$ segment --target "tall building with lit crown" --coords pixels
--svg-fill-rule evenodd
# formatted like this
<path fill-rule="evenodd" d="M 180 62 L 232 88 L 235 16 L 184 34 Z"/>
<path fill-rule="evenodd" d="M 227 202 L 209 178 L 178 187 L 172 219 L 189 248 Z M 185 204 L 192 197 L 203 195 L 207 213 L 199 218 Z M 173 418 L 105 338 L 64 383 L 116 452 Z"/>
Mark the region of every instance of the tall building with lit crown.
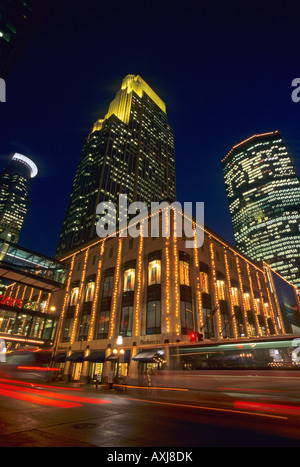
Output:
<path fill-rule="evenodd" d="M 30 202 L 30 192 L 32 179 L 37 175 L 38 171 L 36 164 L 26 156 L 21 154 L 15 153 L 6 167 L 0 176 L 0 237 L 5 239 L 13 243 L 17 243 L 27 214 Z"/>
<path fill-rule="evenodd" d="M 161 99 L 140 76 L 129 75 L 124 78 L 121 88 L 112 102 L 104 119 L 98 120 L 94 125 L 91 132 L 85 142 L 82 151 L 70 196 L 57 248 L 58 256 L 88 241 L 96 236 L 95 228 L 97 221 L 96 208 L 98 204 L 104 201 L 110 201 L 117 207 L 120 194 L 126 194 L 129 202 L 142 201 L 150 207 L 151 202 L 167 200 L 175 201 L 176 197 L 175 163 L 174 148 L 174 134 L 168 123 L 165 103 Z"/>
<path fill-rule="evenodd" d="M 235 146 L 223 160 L 222 164 L 226 188 L 236 244 L 239 250 L 255 261 L 265 261 L 282 276 L 300 289 L 300 182 L 286 145 L 278 131 L 254 136 Z"/>

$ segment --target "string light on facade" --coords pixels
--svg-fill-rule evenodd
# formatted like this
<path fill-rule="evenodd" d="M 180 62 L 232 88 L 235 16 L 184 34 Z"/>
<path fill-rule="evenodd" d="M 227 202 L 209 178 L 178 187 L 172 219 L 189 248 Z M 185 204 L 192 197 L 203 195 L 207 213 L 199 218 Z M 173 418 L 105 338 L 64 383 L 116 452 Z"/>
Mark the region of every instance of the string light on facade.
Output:
<path fill-rule="evenodd" d="M 77 302 L 75 310 L 74 322 L 72 328 L 70 343 L 72 344 L 75 340 L 75 337 L 77 328 L 77 324 L 79 316 L 79 312 L 81 301 L 82 291 L 84 286 L 86 270 L 88 257 L 89 252 L 88 248 L 85 253 L 84 261 L 83 270 L 81 278 L 78 296 Z"/>
<path fill-rule="evenodd" d="M 94 331 L 94 327 L 96 315 L 96 311 L 97 307 L 99 294 L 100 284 L 102 269 L 102 264 L 105 245 L 105 240 L 103 240 L 103 241 L 100 248 L 100 253 L 97 271 L 95 289 L 95 293 L 93 299 L 91 315 L 91 321 L 88 336 L 88 341 L 92 340 L 93 335 Z"/>
<path fill-rule="evenodd" d="M 70 289 L 71 279 L 74 267 L 75 259 L 76 255 L 73 255 L 72 257 L 69 274 L 68 275 L 66 287 L 66 292 L 64 298 L 61 315 L 61 318 L 59 322 L 59 328 L 57 334 L 57 339 L 56 337 L 57 342 L 59 342 L 61 337 L 62 326 L 64 322 L 66 308 L 69 301 L 70 293 Z"/>
<path fill-rule="evenodd" d="M 198 311 L 198 315 L 199 319 L 200 329 L 202 329 L 204 325 L 203 319 L 202 308 L 202 299 L 200 281 L 199 259 L 198 252 L 198 246 L 195 242 L 196 248 L 193 249 L 194 253 L 194 265 L 196 269 L 196 285 L 197 295 Z M 193 228 L 195 232 L 194 235 L 194 240 L 196 243 L 196 235 L 195 224 L 194 222 Z"/>
<path fill-rule="evenodd" d="M 257 304 L 254 296 L 253 289 L 252 279 L 250 271 L 249 265 L 247 262 L 247 270 L 250 287 L 251 299 L 253 307 L 253 309 L 256 325 L 260 335 L 262 334 L 262 332 L 257 314 Z"/>
<path fill-rule="evenodd" d="M 173 220 L 174 218 L 173 240 L 173 244 L 174 252 L 173 250 L 174 258 L 174 269 L 175 291 L 175 309 L 176 329 L 176 333 L 179 337 L 180 333 L 180 322 L 178 322 L 179 318 L 180 295 L 179 284 L 179 260 L 178 256 L 177 235 L 176 237 L 177 229 L 177 217 L 176 219 L 177 214 L 175 210 Z"/>
<path fill-rule="evenodd" d="M 238 337 L 238 333 L 236 320 L 234 306 L 233 302 L 232 295 L 231 281 L 230 274 L 226 249 L 224 248 L 225 267 L 226 271 L 227 282 L 229 289 L 229 295 L 228 293 L 230 304 L 231 313 L 231 317 L 233 324 L 234 334 L 236 338 Z"/>
<path fill-rule="evenodd" d="M 144 243 L 142 231 L 143 233 L 143 224 L 141 224 L 141 232 L 139 244 L 138 261 L 137 282 L 136 306 L 135 313 L 135 336 L 138 336 L 140 332 L 140 303 L 141 299 L 142 279 L 142 275 L 143 253 L 143 241 Z"/>
<path fill-rule="evenodd" d="M 256 271 L 256 277 L 259 289 L 259 291 L 261 302 L 260 317 L 261 315 L 263 319 L 266 327 L 266 332 L 269 333 L 268 330 L 267 318 L 266 314 L 265 307 L 262 290 L 261 283 L 258 271 Z"/>
<path fill-rule="evenodd" d="M 277 315 L 279 319 L 280 327 L 283 333 L 284 332 L 284 326 L 281 318 L 280 307 L 278 302 L 277 295 L 275 292 L 273 295 L 275 302 L 275 303 L 277 310 Z M 275 291 L 274 283 L 270 273 L 269 272 L 268 265 L 264 262 L 265 277 L 267 281 L 268 279 L 273 291 Z M 272 305 L 271 308 L 271 315 L 274 322 L 276 333 L 276 334 L 280 334 L 276 320 L 274 310 Z M 270 298 L 270 293 L 268 288 L 268 293 Z"/>
<path fill-rule="evenodd" d="M 122 239 L 120 236 L 119 241 L 118 252 L 117 261 L 117 265 L 115 278 L 114 289 L 113 293 L 112 306 L 111 321 L 109 338 L 112 339 L 114 335 L 115 324 L 116 318 L 116 307 L 117 305 L 118 287 L 120 275 L 121 262 L 122 250 Z"/>
<path fill-rule="evenodd" d="M 213 280 L 215 295 L 215 302 L 217 307 L 218 305 L 217 316 L 218 332 L 220 337 L 222 338 L 223 337 L 222 326 L 221 316 L 219 308 L 219 301 L 217 284 L 216 273 L 216 269 L 214 255 L 214 249 L 213 244 L 210 240 L 210 251 L 212 268 L 213 276 Z"/>
<path fill-rule="evenodd" d="M 246 306 L 244 292 L 243 284 L 241 275 L 241 271 L 240 266 L 239 259 L 238 255 L 235 255 L 236 261 L 237 270 L 238 274 L 239 282 L 239 286 L 241 291 L 242 303 L 243 313 L 244 321 L 245 321 L 248 334 L 249 336 L 248 321 L 246 314 Z"/>
<path fill-rule="evenodd" d="M 168 217 L 165 219 L 167 219 L 165 227 L 165 234 L 166 238 L 165 243 L 166 265 L 166 330 L 168 334 L 171 330 L 170 315 L 170 251 L 169 247 L 170 245 L 170 237 L 166 237 L 168 230 L 169 232 L 169 226 Z"/>

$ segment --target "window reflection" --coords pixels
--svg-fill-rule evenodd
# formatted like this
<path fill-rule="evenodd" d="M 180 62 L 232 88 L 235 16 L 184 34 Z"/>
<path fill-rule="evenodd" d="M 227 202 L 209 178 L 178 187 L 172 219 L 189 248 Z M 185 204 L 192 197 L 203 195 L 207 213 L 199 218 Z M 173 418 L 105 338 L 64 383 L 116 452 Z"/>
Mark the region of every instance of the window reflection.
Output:
<path fill-rule="evenodd" d="M 97 338 L 100 339 L 106 339 L 108 336 L 109 324 L 110 312 L 109 310 L 107 311 L 101 311 L 99 315 L 98 327 L 97 332 Z"/>
<path fill-rule="evenodd" d="M 79 289 L 78 287 L 71 289 L 70 306 L 76 306 L 78 301 L 79 293 Z"/>
<path fill-rule="evenodd" d="M 147 334 L 156 334 L 161 332 L 161 302 L 159 301 L 149 301 L 147 305 Z"/>
<path fill-rule="evenodd" d="M 131 337 L 132 335 L 132 331 L 133 311 L 133 307 L 131 306 L 127 306 L 123 307 L 121 312 L 120 331 L 120 335 L 124 337 Z"/>
<path fill-rule="evenodd" d="M 109 275 L 104 278 L 103 289 L 103 297 L 105 298 L 110 297 L 112 296 L 113 288 L 114 275 Z"/>
<path fill-rule="evenodd" d="M 93 282 L 89 282 L 86 287 L 85 302 L 92 302 L 94 298 L 95 287 L 95 283 Z"/>

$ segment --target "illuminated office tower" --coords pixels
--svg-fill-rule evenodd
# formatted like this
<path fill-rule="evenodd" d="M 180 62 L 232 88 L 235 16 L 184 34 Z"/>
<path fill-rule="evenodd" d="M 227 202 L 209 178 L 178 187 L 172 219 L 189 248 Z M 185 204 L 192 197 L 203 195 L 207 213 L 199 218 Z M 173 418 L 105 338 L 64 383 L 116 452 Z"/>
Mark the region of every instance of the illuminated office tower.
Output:
<path fill-rule="evenodd" d="M 0 176 L 0 237 L 10 242 L 17 243 L 28 209 L 30 202 L 29 195 L 31 187 L 31 180 L 37 175 L 38 170 L 34 162 L 27 157 L 23 155 L 15 153 L 6 167 Z"/>
<path fill-rule="evenodd" d="M 300 289 L 300 182 L 285 143 L 277 131 L 260 135 L 256 135 L 235 146 L 223 160 L 222 164 L 227 194 L 236 244 L 239 249 L 250 258 L 256 261 L 264 260 L 283 277 Z"/>
<path fill-rule="evenodd" d="M 98 218 L 96 214 L 97 205 L 104 201 L 111 201 L 117 209 L 120 194 L 127 194 L 128 204 L 137 201 L 143 201 L 150 208 L 151 202 L 176 201 L 176 191 L 174 145 L 174 133 L 168 123 L 165 104 L 160 98 L 145 82 L 140 76 L 129 75 L 124 78 L 121 88 L 109 107 L 108 112 L 104 118 L 96 122 L 84 144 L 72 188 L 57 248 L 57 255 L 64 253 L 96 237 L 96 226 Z"/>

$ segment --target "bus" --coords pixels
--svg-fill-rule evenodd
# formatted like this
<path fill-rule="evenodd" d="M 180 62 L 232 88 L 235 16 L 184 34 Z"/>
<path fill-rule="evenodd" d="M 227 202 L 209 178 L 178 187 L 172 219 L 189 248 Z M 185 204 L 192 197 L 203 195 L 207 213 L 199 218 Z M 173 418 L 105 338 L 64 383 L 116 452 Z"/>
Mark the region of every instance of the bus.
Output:
<path fill-rule="evenodd" d="M 300 336 L 291 338 L 277 338 L 229 341 L 220 343 L 198 343 L 191 345 L 181 346 L 170 348 L 170 368 L 174 370 L 210 370 L 208 369 L 221 370 L 257 369 L 264 370 L 300 370 Z"/>
<path fill-rule="evenodd" d="M 26 348 L 9 352 L 6 353 L 5 360 L 0 365 L 0 378 L 7 378 L 23 380 L 38 381 L 48 381 L 52 380 L 55 374 L 59 370 L 51 367 L 52 349 L 30 349 Z"/>

